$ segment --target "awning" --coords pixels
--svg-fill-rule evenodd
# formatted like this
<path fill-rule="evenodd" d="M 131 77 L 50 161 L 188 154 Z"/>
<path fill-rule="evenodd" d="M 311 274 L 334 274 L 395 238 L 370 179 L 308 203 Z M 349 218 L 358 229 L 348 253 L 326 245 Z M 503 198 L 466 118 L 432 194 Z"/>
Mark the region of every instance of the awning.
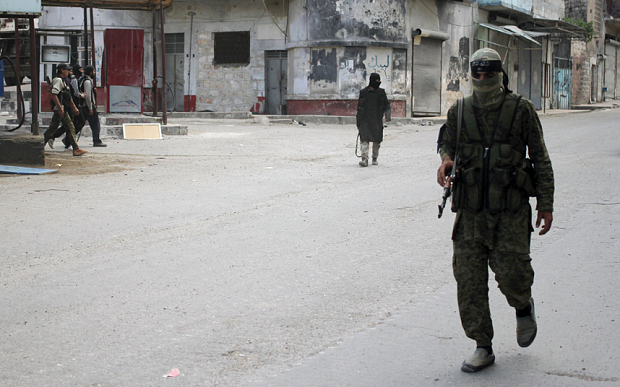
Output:
<path fill-rule="evenodd" d="M 479 25 L 486 28 L 505 34 L 512 36 L 516 36 L 531 43 L 533 43 L 539 46 L 541 45 L 540 43 L 528 35 L 527 32 L 522 30 L 515 26 L 498 26 L 484 23 L 480 23 Z"/>
<path fill-rule="evenodd" d="M 165 9 L 170 6 L 173 0 L 41 0 L 41 6 L 69 7 L 91 8 L 104 9 L 129 10 L 145 10 L 149 11 L 159 9 L 161 3 Z"/>
<path fill-rule="evenodd" d="M 540 18 L 533 18 L 533 19 L 525 23 L 521 28 L 526 31 L 530 31 L 552 33 L 558 33 L 584 37 L 586 32 L 586 29 L 576 25 L 560 20 L 556 20 Z"/>

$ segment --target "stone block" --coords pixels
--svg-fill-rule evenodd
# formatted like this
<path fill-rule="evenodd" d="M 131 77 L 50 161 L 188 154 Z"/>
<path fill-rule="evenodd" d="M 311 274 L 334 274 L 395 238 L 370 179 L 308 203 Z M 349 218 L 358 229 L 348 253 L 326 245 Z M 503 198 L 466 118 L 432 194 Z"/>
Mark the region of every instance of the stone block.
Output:
<path fill-rule="evenodd" d="M 0 137 L 0 163 L 12 165 L 45 165 L 45 160 L 43 136 L 21 135 L 12 136 Z"/>

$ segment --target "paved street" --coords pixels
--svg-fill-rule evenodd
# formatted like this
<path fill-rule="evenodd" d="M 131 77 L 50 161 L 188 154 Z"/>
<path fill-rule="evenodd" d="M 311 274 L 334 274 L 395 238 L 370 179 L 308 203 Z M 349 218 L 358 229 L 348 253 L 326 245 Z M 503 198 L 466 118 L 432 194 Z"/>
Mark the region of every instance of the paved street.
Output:
<path fill-rule="evenodd" d="M 0 362 L 4 370 L 0 385 L 7 386 L 620 386 L 620 299 L 616 293 L 620 269 L 619 249 L 620 185 L 616 176 L 620 163 L 619 109 L 548 116 L 541 119 L 556 175 L 556 202 L 553 229 L 545 236 L 533 235 L 534 295 L 539 326 L 538 338 L 527 350 L 516 345 L 514 314 L 493 282 L 490 293 L 495 329 L 496 365 L 474 375 L 460 372 L 461 361 L 474 350 L 475 344 L 464 336 L 458 317 L 452 272 L 450 233 L 454 215 L 448 211 L 441 220 L 436 218 L 442 190 L 434 180 L 440 158 L 435 154 L 438 126 L 392 125 L 387 130 L 378 165 L 360 168 L 354 155 L 356 131 L 354 125 L 259 125 L 240 120 L 217 121 L 177 120 L 189 126 L 190 134 L 149 141 L 108 140 L 108 148 L 93 148 L 83 139 L 87 155 L 77 159 L 60 149 L 49 150 L 49 166 L 61 169 L 58 174 L 35 176 L 1 175 L 0 227 L 3 263 L 0 267 Z M 161 377 L 175 368 L 181 373 L 175 378 Z"/>

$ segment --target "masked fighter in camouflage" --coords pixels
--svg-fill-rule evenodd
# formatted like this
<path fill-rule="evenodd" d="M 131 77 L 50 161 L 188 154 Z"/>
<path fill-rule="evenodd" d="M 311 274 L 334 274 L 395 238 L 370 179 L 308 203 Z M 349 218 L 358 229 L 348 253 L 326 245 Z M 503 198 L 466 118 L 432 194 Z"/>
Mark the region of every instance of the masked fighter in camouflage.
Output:
<path fill-rule="evenodd" d="M 516 312 L 516 333 L 518 345 L 527 348 L 534 340 L 537 330 L 531 287 L 534 276 L 530 255 L 530 237 L 532 231 L 532 210 L 529 203 L 530 195 L 537 198 L 537 213 L 536 228 L 542 224 L 540 235 L 547 234 L 552 223 L 554 185 L 553 170 L 544 141 L 540 122 L 533 103 L 509 91 L 507 87 L 508 79 L 502 69 L 501 58 L 496 51 L 486 48 L 474 52 L 471 62 L 472 95 L 464 99 L 461 129 L 457 137 L 458 108 L 456 103 L 449 109 L 446 129 L 440 137 L 440 155 L 443 161 L 437 172 L 437 181 L 443 187 L 450 183 L 448 177 L 456 159 L 456 178 L 454 182 L 452 210 L 456 212 L 453 234 L 453 271 L 457 283 L 458 303 L 462 325 L 467 336 L 476 341 L 477 348 L 474 353 L 463 362 L 461 369 L 465 372 L 476 372 L 493 363 L 495 358 L 492 348 L 493 329 L 488 302 L 488 266 L 493 270 L 499 288 Z"/>

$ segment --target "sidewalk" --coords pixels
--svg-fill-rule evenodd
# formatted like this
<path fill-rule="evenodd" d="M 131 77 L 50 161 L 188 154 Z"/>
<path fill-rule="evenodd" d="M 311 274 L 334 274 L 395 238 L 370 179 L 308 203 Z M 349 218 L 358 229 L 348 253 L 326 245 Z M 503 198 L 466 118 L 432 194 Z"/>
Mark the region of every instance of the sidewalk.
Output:
<path fill-rule="evenodd" d="M 245 120 L 246 122 L 284 124 L 296 123 L 301 126 L 309 124 L 328 125 L 355 125 L 355 116 L 307 115 L 253 115 L 248 112 L 228 112 L 224 113 L 214 112 L 169 112 L 168 117 L 168 125 L 174 125 L 178 123 L 187 123 L 187 119 L 194 119 L 198 123 L 218 122 L 222 120 Z M 576 105 L 571 109 L 554 109 L 538 110 L 539 116 L 546 116 L 579 113 L 620 107 L 620 100 L 611 100 L 592 104 Z M 418 125 L 425 126 L 442 125 L 446 120 L 446 116 L 438 116 L 436 117 L 394 117 L 391 122 L 396 125 Z M 17 117 L 15 112 L 11 112 L 7 115 L 3 111 L 0 115 L 0 134 L 9 134 L 5 131 L 15 126 L 15 121 Z M 154 119 L 149 115 L 111 113 L 113 114 L 100 114 L 102 120 L 108 117 L 112 118 L 118 116 L 131 117 L 133 122 L 136 118 Z M 24 127 L 13 133 L 26 134 L 30 133 L 30 117 L 28 113 Z M 52 114 L 47 112 L 39 113 L 39 119 L 50 118 Z M 41 125 L 41 133 L 46 129 L 46 125 Z M 161 119 L 161 113 L 157 116 Z"/>

